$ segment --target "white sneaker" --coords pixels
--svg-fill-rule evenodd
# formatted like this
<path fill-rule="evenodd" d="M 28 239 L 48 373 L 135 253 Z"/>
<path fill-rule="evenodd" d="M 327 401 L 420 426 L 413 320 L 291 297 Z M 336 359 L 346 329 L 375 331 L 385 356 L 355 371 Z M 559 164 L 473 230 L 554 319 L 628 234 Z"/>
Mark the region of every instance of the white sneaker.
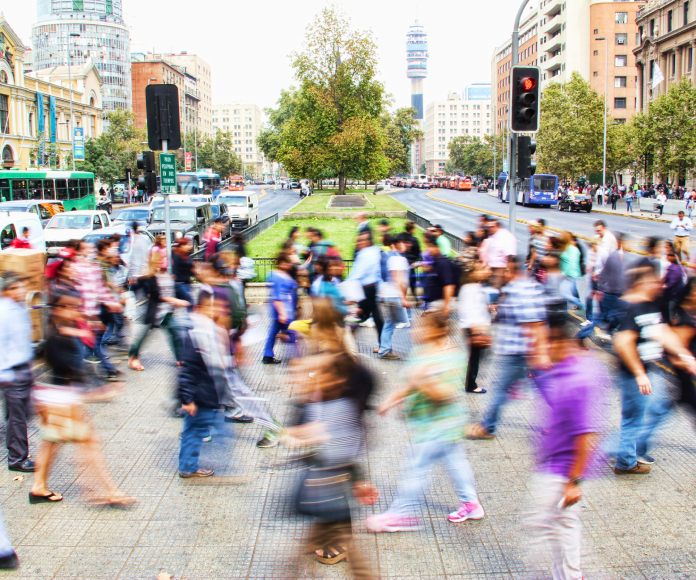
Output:
<path fill-rule="evenodd" d="M 409 321 L 404 323 L 399 323 L 394 327 L 397 329 L 409 328 L 411 326 Z"/>
<path fill-rule="evenodd" d="M 360 327 L 367 327 L 371 328 L 375 326 L 374 320 L 371 318 L 369 319 L 368 319 L 362 323 L 359 324 Z"/>

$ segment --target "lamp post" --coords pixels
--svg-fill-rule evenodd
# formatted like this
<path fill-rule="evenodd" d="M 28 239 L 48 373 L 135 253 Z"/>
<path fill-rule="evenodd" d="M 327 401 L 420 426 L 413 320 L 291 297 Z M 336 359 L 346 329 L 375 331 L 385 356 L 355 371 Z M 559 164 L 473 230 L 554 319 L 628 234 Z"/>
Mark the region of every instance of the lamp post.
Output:
<path fill-rule="evenodd" d="M 73 91 L 71 71 L 70 48 L 71 38 L 77 38 L 81 35 L 77 33 L 69 33 L 67 40 L 66 56 L 68 72 L 68 76 L 70 95 L 69 99 L 70 113 L 70 125 L 69 130 L 70 132 L 69 139 L 71 147 L 72 171 L 76 170 L 74 154 L 74 126 L 73 103 Z"/>
<path fill-rule="evenodd" d="M 603 158 L 602 181 L 603 196 L 606 196 L 606 167 L 607 145 L 608 98 L 608 64 L 609 60 L 608 45 L 608 37 L 595 37 L 595 41 L 603 41 L 605 45 L 605 77 L 604 100 L 603 134 Z"/>

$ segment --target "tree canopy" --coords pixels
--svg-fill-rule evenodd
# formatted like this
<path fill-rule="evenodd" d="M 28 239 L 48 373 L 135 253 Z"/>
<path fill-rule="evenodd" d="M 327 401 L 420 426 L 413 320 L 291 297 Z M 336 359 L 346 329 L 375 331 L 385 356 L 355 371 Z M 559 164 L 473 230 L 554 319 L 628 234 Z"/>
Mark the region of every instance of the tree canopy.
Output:
<path fill-rule="evenodd" d="M 242 168 L 242 161 L 234 150 L 232 133 L 228 131 L 222 131 L 218 130 L 213 136 L 207 136 L 198 142 L 198 166 L 212 169 L 215 173 L 219 174 L 221 178 L 226 179 L 228 176 L 240 173 Z"/>

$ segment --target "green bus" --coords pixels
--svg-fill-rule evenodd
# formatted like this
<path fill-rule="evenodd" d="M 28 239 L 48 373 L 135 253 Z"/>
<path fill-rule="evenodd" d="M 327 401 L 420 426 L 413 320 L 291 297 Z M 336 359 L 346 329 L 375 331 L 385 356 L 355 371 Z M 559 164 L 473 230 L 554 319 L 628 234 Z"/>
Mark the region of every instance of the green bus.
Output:
<path fill-rule="evenodd" d="M 66 211 L 77 210 L 96 210 L 96 199 L 94 187 L 94 173 L 77 171 L 28 170 L 24 171 L 12 170 L 0 170 L 0 201 L 31 200 L 54 200 L 61 201 Z"/>

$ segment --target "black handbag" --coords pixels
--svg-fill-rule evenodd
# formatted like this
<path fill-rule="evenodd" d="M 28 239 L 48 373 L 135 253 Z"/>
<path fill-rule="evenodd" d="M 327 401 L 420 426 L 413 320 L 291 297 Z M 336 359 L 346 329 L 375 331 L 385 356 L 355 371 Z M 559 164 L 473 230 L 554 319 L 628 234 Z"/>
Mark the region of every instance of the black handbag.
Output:
<path fill-rule="evenodd" d="M 315 517 L 324 522 L 350 521 L 350 509 L 349 498 L 351 493 L 352 465 L 343 465 L 327 467 L 312 465 L 303 472 L 296 495 L 296 509 L 298 513 Z"/>

